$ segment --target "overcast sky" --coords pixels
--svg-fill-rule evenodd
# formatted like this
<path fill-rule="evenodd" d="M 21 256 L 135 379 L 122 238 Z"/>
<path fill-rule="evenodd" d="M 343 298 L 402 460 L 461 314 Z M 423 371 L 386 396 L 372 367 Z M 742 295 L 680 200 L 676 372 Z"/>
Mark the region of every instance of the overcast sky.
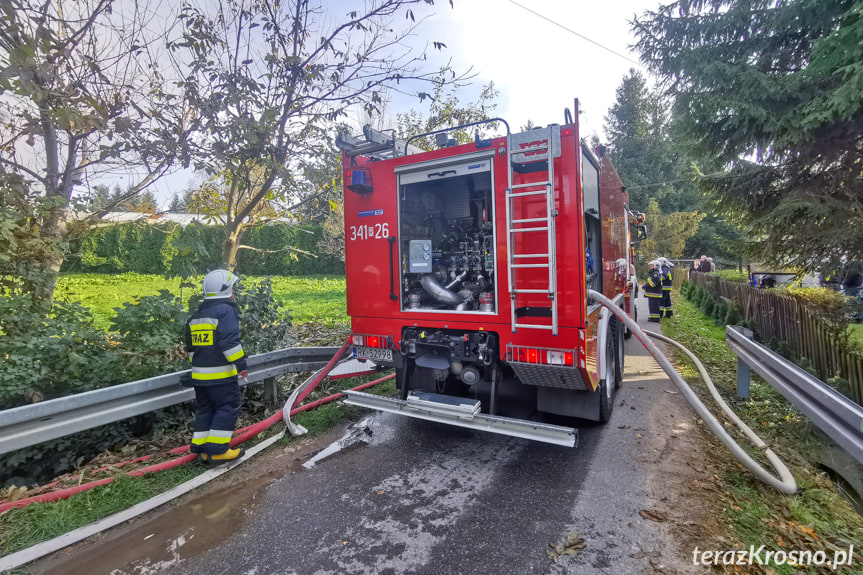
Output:
<path fill-rule="evenodd" d="M 615 90 L 630 68 L 637 67 L 638 56 L 627 48 L 634 42 L 629 23 L 635 15 L 654 9 L 660 4 L 660 0 L 611 0 L 607 2 L 589 2 L 581 0 L 454 0 L 452 9 L 447 0 L 437 0 L 436 5 L 424 11 L 428 16 L 421 29 L 422 36 L 414 39 L 420 47 L 431 40 L 444 42 L 448 48 L 439 55 L 451 59 L 457 71 L 472 67 L 477 74 L 474 90 L 464 94 L 463 101 L 474 100 L 480 86 L 492 80 L 500 93 L 495 115 L 504 118 L 515 131 L 529 120 L 538 125 L 563 122 L 565 108 L 572 110 L 574 98 L 580 99 L 582 137 L 597 135 L 604 142 L 603 119 L 615 98 Z M 163 205 L 193 177 L 187 172 L 171 175 L 155 185 L 157 196 Z M 413 108 L 422 109 L 415 100 L 397 96 L 389 105 L 387 113 L 391 115 Z M 331 0 L 323 5 L 342 14 L 348 0 Z"/>

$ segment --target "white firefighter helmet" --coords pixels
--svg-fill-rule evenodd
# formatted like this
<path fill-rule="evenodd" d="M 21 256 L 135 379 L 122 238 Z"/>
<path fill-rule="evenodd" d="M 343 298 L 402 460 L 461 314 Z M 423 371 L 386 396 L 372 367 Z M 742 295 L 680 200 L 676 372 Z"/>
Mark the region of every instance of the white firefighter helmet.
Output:
<path fill-rule="evenodd" d="M 233 285 L 240 277 L 224 269 L 219 269 L 208 273 L 204 278 L 202 283 L 205 300 L 214 299 L 227 298 L 231 296 L 233 291 Z"/>
<path fill-rule="evenodd" d="M 670 268 L 675 266 L 674 265 L 670 260 L 669 260 L 665 257 L 660 257 L 659 260 L 661 264 L 666 266 Z"/>
<path fill-rule="evenodd" d="M 661 262 L 658 260 L 653 260 L 648 263 L 649 268 L 657 268 L 661 267 Z"/>

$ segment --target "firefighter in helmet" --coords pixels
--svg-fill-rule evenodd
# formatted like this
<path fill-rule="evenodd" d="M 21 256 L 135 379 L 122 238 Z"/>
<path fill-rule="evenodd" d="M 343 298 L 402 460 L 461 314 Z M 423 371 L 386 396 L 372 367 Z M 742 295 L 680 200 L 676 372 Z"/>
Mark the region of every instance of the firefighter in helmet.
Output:
<path fill-rule="evenodd" d="M 185 348 L 192 365 L 191 372 L 191 383 L 194 387 L 196 396 L 196 413 L 192 443 L 190 451 L 199 454 L 203 461 L 216 465 L 236 460 L 244 455 L 243 449 L 231 449 L 230 445 L 242 398 L 238 378 L 245 378 L 248 374 L 247 361 L 240 341 L 238 309 L 233 300 L 233 287 L 239 277 L 226 270 L 220 269 L 208 273 L 203 280 L 204 301 L 186 323 L 185 332 Z"/>
<path fill-rule="evenodd" d="M 671 294 L 673 279 L 671 269 L 674 265 L 665 257 L 659 258 L 662 290 L 662 297 L 660 307 L 660 315 L 663 317 L 672 317 L 673 311 L 671 301 Z"/>
<path fill-rule="evenodd" d="M 648 263 L 649 269 L 649 275 L 646 283 L 642 286 L 645 296 L 648 300 L 649 308 L 649 322 L 660 322 L 661 316 L 662 287 L 661 272 L 661 265 L 659 261 L 654 260 Z"/>

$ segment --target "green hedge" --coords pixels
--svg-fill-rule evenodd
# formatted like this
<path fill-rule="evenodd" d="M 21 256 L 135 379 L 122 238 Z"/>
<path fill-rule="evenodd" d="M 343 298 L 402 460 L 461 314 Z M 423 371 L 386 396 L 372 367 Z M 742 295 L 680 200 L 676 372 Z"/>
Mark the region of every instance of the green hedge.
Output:
<path fill-rule="evenodd" d="M 200 271 L 221 267 L 221 255 L 225 232 L 223 227 L 194 224 L 183 227 L 171 223 L 155 225 L 135 222 L 90 229 L 72 242 L 61 271 L 72 273 L 117 273 L 134 272 L 142 274 L 161 274 L 176 273 L 182 262 L 176 257 L 183 246 L 195 246 Z M 319 252 L 317 245 L 323 233 L 321 226 L 305 225 L 300 226 L 277 223 L 247 230 L 241 242 L 256 250 L 240 249 L 237 258 L 237 272 L 248 275 L 305 275 L 315 273 L 344 274 L 344 263 L 337 258 Z M 289 248 L 295 248 L 318 256 L 309 256 Z"/>

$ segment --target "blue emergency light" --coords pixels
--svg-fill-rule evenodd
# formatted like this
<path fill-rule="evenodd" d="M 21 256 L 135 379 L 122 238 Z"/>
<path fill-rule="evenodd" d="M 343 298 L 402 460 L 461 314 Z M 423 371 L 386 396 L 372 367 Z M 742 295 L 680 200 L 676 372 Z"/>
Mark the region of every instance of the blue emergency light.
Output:
<path fill-rule="evenodd" d="M 373 188 L 370 170 L 367 168 L 355 168 L 350 173 L 350 183 L 346 186 L 353 192 L 361 194 L 367 194 L 372 192 Z"/>

